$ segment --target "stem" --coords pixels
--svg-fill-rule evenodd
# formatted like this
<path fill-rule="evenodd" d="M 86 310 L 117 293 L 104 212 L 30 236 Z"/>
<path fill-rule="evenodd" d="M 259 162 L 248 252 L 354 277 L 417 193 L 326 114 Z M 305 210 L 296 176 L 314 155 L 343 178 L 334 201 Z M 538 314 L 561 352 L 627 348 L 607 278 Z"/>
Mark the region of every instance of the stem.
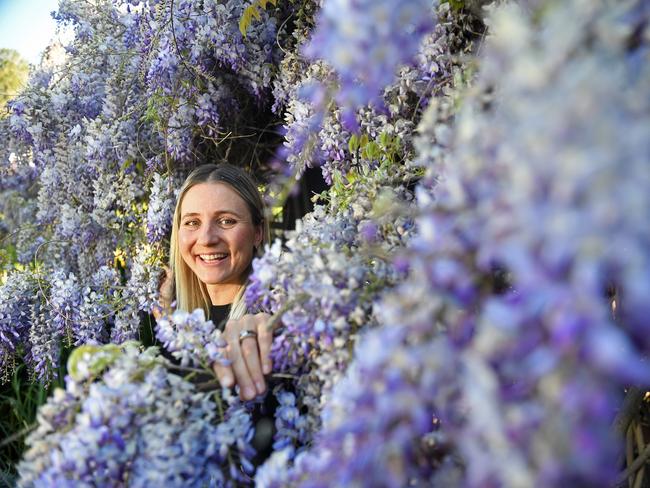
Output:
<path fill-rule="evenodd" d="M 650 444 L 645 447 L 645 449 L 639 455 L 634 462 L 623 471 L 619 476 L 616 484 L 616 488 L 622 488 L 626 483 L 627 485 L 628 478 L 640 469 L 650 457 Z"/>
<path fill-rule="evenodd" d="M 627 431 L 625 456 L 626 458 L 626 466 L 630 466 L 634 460 L 633 451 L 634 453 L 633 430 L 632 426 L 629 426 Z M 632 479 L 628 477 L 628 484 L 629 488 L 633 488 L 632 483 Z"/>
<path fill-rule="evenodd" d="M 196 385 L 197 390 L 202 391 L 209 391 L 214 389 L 220 385 L 219 381 L 215 379 L 203 382 Z"/>
<path fill-rule="evenodd" d="M 37 428 L 36 422 L 35 424 L 28 426 L 4 439 L 0 443 L 0 449 L 18 440 Z"/>
<path fill-rule="evenodd" d="M 298 376 L 290 374 L 284 373 L 274 373 L 269 376 L 272 378 L 291 379 L 296 379 L 299 377 Z"/>
<path fill-rule="evenodd" d="M 206 371 L 201 369 L 189 367 L 180 366 L 176 365 L 170 363 L 170 364 L 165 365 L 170 369 L 191 373 L 198 374 L 202 374 L 206 373 Z"/>
<path fill-rule="evenodd" d="M 267 329 L 272 331 L 276 329 L 280 322 L 281 317 L 291 308 L 296 305 L 301 303 L 309 297 L 309 294 L 303 293 L 297 296 L 294 300 L 288 301 L 273 315 L 267 325 Z"/>
<path fill-rule="evenodd" d="M 637 452 L 641 453 L 645 447 L 645 443 L 643 434 L 641 426 L 639 422 L 636 422 L 634 431 L 637 448 Z M 639 469 L 636 475 L 634 485 L 633 483 L 633 488 L 641 488 L 641 485 L 645 476 L 645 465 Z"/>
<path fill-rule="evenodd" d="M 220 421 L 223 422 L 224 420 L 224 412 L 221 395 L 220 396 L 219 391 L 215 391 L 214 394 L 215 400 L 217 404 L 218 409 L 220 418 Z"/>

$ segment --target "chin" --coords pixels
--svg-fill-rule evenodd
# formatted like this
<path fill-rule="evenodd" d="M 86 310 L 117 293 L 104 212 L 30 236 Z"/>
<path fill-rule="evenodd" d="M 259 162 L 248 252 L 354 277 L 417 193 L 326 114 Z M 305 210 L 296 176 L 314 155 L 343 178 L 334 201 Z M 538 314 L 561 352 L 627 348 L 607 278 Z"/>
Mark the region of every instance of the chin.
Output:
<path fill-rule="evenodd" d="M 200 281 L 207 285 L 241 285 L 245 282 L 238 278 L 237 278 L 235 274 L 227 274 L 229 275 L 211 276 L 201 276 L 197 275 Z"/>

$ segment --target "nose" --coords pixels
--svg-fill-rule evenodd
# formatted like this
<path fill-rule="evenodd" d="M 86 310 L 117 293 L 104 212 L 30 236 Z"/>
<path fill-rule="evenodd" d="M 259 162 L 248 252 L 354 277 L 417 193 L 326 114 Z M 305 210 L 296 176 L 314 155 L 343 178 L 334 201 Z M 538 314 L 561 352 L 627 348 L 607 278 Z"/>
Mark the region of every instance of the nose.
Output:
<path fill-rule="evenodd" d="M 201 245 L 212 245 L 218 243 L 221 237 L 220 230 L 219 226 L 214 222 L 209 221 L 201 226 L 199 230 L 199 234 L 197 237 L 197 243 Z"/>

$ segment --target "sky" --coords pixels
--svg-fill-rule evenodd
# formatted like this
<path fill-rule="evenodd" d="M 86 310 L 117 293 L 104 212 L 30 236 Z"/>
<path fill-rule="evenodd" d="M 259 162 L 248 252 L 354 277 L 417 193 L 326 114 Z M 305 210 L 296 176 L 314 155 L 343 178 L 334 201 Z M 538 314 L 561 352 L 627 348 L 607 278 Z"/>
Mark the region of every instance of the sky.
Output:
<path fill-rule="evenodd" d="M 36 64 L 40 59 L 40 55 L 54 35 L 56 24 L 49 13 L 58 8 L 58 0 L 0 0 L 0 48 L 11 48 L 19 52 L 29 63 Z"/>

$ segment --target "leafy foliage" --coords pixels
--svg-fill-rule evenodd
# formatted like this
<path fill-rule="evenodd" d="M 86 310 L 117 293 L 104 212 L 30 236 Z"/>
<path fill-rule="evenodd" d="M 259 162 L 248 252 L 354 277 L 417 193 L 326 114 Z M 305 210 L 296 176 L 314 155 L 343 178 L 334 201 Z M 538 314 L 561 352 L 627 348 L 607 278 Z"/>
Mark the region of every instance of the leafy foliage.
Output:
<path fill-rule="evenodd" d="M 15 97 L 19 91 L 26 83 L 29 69 L 28 63 L 23 59 L 17 51 L 5 48 L 0 48 L 0 117 L 5 115 L 7 101 Z"/>
<path fill-rule="evenodd" d="M 254 19 L 258 21 L 261 21 L 260 9 L 265 10 L 268 4 L 275 6 L 277 6 L 277 0 L 255 0 L 253 3 L 245 8 L 239 21 L 239 28 L 241 33 L 245 38 L 248 29 Z"/>

